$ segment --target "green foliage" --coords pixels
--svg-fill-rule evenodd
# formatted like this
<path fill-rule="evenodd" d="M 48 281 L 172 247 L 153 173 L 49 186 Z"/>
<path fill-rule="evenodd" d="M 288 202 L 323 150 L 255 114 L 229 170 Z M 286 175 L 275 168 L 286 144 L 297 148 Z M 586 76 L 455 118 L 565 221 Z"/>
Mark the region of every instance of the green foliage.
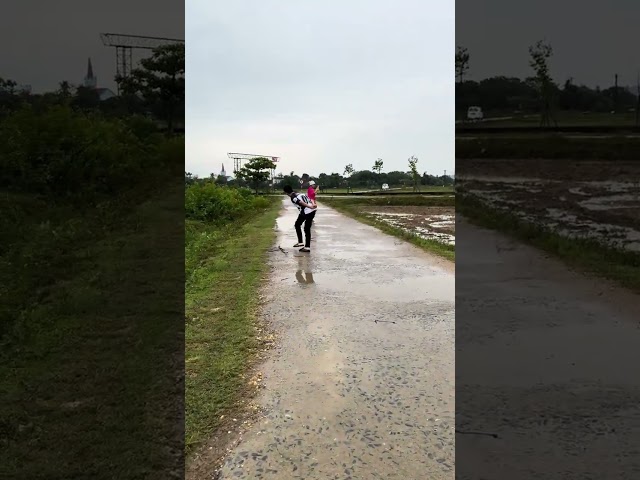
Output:
<path fill-rule="evenodd" d="M 333 206 L 337 204 L 344 204 L 350 206 L 365 206 L 369 207 L 382 206 L 418 206 L 441 207 L 451 207 L 455 206 L 455 195 L 450 191 L 442 196 L 420 195 L 378 195 L 374 197 L 370 197 L 350 196 L 347 201 L 343 199 L 323 198 L 323 202 L 327 203 Z"/>
<path fill-rule="evenodd" d="M 474 105 L 482 106 L 485 116 L 507 116 L 512 115 L 516 112 L 529 113 L 539 113 L 541 108 L 540 93 L 534 78 L 523 79 L 500 76 L 495 76 L 478 82 L 467 80 L 462 83 L 456 82 L 456 109 L 459 115 L 465 116 L 467 107 Z M 611 112 L 615 107 L 619 113 L 637 107 L 637 96 L 632 92 L 624 88 L 612 86 L 602 89 L 594 88 L 576 83 L 574 79 L 569 77 L 561 87 L 554 84 L 549 85 L 558 108 L 564 111 L 583 112 Z M 560 115 L 556 115 L 559 124 L 567 124 Z M 627 123 L 632 125 L 635 119 L 631 116 Z"/>
<path fill-rule="evenodd" d="M 59 92 L 36 95 L 0 93 L 0 357 L 0 390 L 4 393 L 3 451 L 0 477 L 42 478 L 119 476 L 108 458 L 123 457 L 122 469 L 135 477 L 154 476 L 174 468 L 144 445 L 147 438 L 171 438 L 158 419 L 172 414 L 162 407 L 148 416 L 147 406 L 159 399 L 167 406 L 176 381 L 159 373 L 168 371 L 182 347 L 174 334 L 176 314 L 183 306 L 181 256 L 183 211 L 173 207 L 185 197 L 182 185 L 174 181 L 184 162 L 184 138 L 165 138 L 151 121 L 138 117 L 107 117 L 100 109 L 76 104 L 64 84 Z M 101 429 L 76 429 L 68 421 L 69 411 L 47 405 L 63 405 L 71 399 L 91 399 L 92 407 L 73 410 L 79 425 L 95 424 L 98 411 Z M 74 444 L 58 448 L 60 434 L 52 432 L 63 432 L 63 437 L 77 439 L 76 445 L 97 445 L 85 465 L 78 466 L 78 459 L 87 457 Z M 118 436 L 123 424 L 140 434 L 124 445 Z M 158 359 L 155 349 L 166 353 L 167 362 Z M 23 425 L 35 425 L 34 429 L 22 433 Z M 124 342 L 129 337 L 142 341 Z M 169 292 L 159 297 L 155 292 Z"/>
<path fill-rule="evenodd" d="M 167 140 L 158 134 L 156 129 L 149 121 L 136 117 L 126 120 L 105 119 L 98 114 L 90 114 L 74 111 L 70 107 L 58 106 L 39 112 L 28 104 L 0 121 L 0 183 L 14 190 L 78 199 L 84 202 L 93 202 L 101 195 L 120 192 L 139 183 L 138 177 L 147 173 L 149 169 L 166 168 L 168 163 L 178 163 L 184 155 L 180 150 L 184 140 Z"/>
<path fill-rule="evenodd" d="M 378 175 L 379 176 L 382 170 L 383 166 L 383 160 L 380 158 L 378 158 L 374 163 L 372 170 L 376 172 Z"/>
<path fill-rule="evenodd" d="M 185 194 L 185 207 L 186 217 L 191 219 L 224 224 L 247 216 L 269 206 L 269 200 L 265 198 L 254 196 L 248 189 L 231 188 L 217 185 L 211 181 L 194 183 L 187 187 Z"/>
<path fill-rule="evenodd" d="M 117 80 L 122 91 L 129 96 L 139 95 L 156 107 L 157 113 L 166 120 L 168 131 L 173 133 L 173 127 L 177 114 L 184 111 L 183 105 L 185 92 L 185 49 L 183 43 L 160 46 L 154 49 L 151 57 L 140 60 L 141 68 L 134 69 L 128 77 L 118 77 Z"/>
<path fill-rule="evenodd" d="M 413 183 L 414 191 L 418 191 L 419 190 L 419 186 L 420 176 L 417 169 L 418 158 L 414 156 L 411 156 L 408 161 Z"/>
<path fill-rule="evenodd" d="M 20 317 L 30 318 L 26 306 L 37 301 L 38 292 L 46 291 L 47 286 L 64 280 L 59 271 L 71 272 L 76 263 L 72 258 L 75 251 L 106 232 L 120 220 L 131 204 L 158 193 L 153 191 L 155 181 L 166 184 L 168 178 L 174 177 L 184 162 L 184 138 L 166 138 L 147 120 L 134 117 L 129 119 L 107 119 L 96 113 L 84 113 L 62 105 L 42 109 L 26 103 L 0 121 L 0 183 L 3 187 L 1 205 L 3 213 L 0 223 L 0 279 L 0 296 L 11 301 L 1 302 L 0 314 L 3 332 L 16 331 Z"/>

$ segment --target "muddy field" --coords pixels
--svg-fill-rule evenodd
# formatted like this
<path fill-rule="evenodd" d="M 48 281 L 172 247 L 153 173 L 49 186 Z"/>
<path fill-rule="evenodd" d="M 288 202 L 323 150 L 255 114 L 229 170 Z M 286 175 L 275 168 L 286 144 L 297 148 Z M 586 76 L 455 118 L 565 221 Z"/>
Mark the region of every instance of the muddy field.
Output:
<path fill-rule="evenodd" d="M 529 160 L 525 161 L 465 160 L 457 178 L 459 191 L 472 195 L 495 208 L 506 210 L 528 221 L 544 226 L 570 238 L 587 238 L 596 240 L 606 245 L 640 253 L 640 162 L 593 162 Z"/>
<path fill-rule="evenodd" d="M 361 211 L 374 219 L 416 234 L 423 238 L 437 240 L 450 245 L 455 245 L 455 207 L 398 206 L 377 206 L 375 207 L 362 207 Z"/>

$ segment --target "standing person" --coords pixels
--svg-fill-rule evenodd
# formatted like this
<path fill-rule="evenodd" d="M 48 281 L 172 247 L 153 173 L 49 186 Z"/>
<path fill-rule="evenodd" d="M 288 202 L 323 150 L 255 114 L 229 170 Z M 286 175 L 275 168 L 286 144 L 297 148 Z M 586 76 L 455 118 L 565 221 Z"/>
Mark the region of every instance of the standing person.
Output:
<path fill-rule="evenodd" d="M 317 207 L 316 198 L 316 192 L 318 188 L 318 185 L 314 182 L 316 181 L 311 180 L 310 182 L 309 180 L 309 185 L 307 193 L 308 198 L 310 199 L 313 204 Z"/>
<path fill-rule="evenodd" d="M 294 247 L 303 247 L 298 251 L 305 252 L 310 252 L 311 236 L 311 226 L 316 213 L 317 206 L 313 205 L 307 195 L 295 192 L 290 185 L 285 185 L 282 190 L 289 196 L 291 200 L 299 209 L 299 215 L 294 225 L 298 240 Z M 302 231 L 301 227 L 304 222 L 305 242 L 303 245 Z"/>

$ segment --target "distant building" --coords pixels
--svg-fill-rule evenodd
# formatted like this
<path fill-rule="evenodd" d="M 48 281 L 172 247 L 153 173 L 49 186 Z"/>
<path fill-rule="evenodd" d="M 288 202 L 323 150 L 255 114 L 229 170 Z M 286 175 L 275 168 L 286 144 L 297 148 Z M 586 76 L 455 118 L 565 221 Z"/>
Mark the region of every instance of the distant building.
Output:
<path fill-rule="evenodd" d="M 93 71 L 91 59 L 89 57 L 88 62 L 87 73 L 84 78 L 83 87 L 94 90 L 97 92 L 100 101 L 104 101 L 117 96 L 114 92 L 107 88 L 99 87 L 97 85 L 97 77 L 95 76 Z"/>
<path fill-rule="evenodd" d="M 87 73 L 84 78 L 83 85 L 86 88 L 92 89 L 96 89 L 97 87 L 97 77 L 94 75 L 92 65 L 91 59 L 89 57 L 88 62 L 88 66 Z"/>
<path fill-rule="evenodd" d="M 225 177 L 227 177 L 225 169 L 224 164 L 222 164 L 222 168 L 220 174 L 220 176 Z"/>

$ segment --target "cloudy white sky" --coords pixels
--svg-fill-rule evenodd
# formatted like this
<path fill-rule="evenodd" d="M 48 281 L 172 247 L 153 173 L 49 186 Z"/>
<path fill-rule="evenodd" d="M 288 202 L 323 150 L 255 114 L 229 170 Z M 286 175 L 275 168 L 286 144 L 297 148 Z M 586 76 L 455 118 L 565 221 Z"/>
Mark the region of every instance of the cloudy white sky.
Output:
<path fill-rule="evenodd" d="M 226 155 L 229 151 L 282 157 L 277 171 L 313 174 L 343 172 L 345 164 L 352 163 L 356 170 L 370 169 L 377 158 L 384 159 L 384 171 L 407 170 L 407 159 L 412 155 L 419 157 L 419 170 L 440 174 L 445 170 L 452 173 L 454 166 L 454 96 L 455 3 L 430 0 L 361 0 L 316 2 L 287 0 L 245 0 L 241 2 L 186 0 L 187 108 L 187 170 L 200 176 L 218 173 L 223 162 L 228 172 L 233 165 Z"/>

